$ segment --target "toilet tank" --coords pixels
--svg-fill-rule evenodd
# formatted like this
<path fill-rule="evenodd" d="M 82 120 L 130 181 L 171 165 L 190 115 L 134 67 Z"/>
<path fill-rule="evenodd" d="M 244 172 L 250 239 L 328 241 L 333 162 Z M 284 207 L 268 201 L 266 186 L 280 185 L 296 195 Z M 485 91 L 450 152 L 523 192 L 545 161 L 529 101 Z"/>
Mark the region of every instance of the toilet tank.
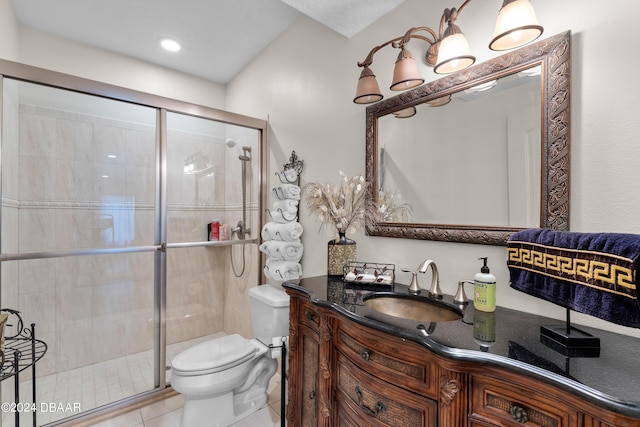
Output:
<path fill-rule="evenodd" d="M 252 327 L 254 337 L 267 346 L 272 343 L 272 338 L 288 336 L 289 332 L 289 295 L 283 290 L 270 285 L 262 285 L 250 289 L 249 292 Z"/>

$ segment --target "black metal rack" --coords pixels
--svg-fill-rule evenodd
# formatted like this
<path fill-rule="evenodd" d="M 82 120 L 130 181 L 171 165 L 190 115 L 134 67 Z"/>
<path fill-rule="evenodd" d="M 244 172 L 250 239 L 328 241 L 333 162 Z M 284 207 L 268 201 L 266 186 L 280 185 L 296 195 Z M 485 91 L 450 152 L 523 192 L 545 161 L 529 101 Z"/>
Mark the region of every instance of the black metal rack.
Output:
<path fill-rule="evenodd" d="M 3 308 L 0 312 L 5 312 L 9 315 L 5 328 L 5 334 L 4 351 L 0 352 L 1 359 L 0 372 L 0 382 L 14 376 L 14 401 L 15 407 L 10 408 L 15 412 L 15 427 L 20 427 L 20 413 L 25 412 L 32 412 L 33 427 L 36 427 L 36 417 L 38 409 L 36 403 L 36 362 L 42 358 L 47 350 L 47 343 L 35 338 L 35 323 L 31 323 L 31 328 L 25 328 L 19 311 Z M 29 368 L 31 366 L 32 378 L 32 406 L 24 406 L 20 409 L 19 378 L 19 373 Z"/>

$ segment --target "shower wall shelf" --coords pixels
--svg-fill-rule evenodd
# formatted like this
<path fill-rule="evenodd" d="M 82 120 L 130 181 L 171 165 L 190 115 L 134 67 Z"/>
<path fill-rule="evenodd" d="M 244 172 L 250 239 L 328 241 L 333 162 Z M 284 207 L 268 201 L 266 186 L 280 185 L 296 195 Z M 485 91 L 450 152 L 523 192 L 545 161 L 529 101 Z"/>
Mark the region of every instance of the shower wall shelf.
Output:
<path fill-rule="evenodd" d="M 1 358 L 0 371 L 0 381 L 14 377 L 14 402 L 16 406 L 12 409 L 15 413 L 15 426 L 20 427 L 20 413 L 25 412 L 32 412 L 32 426 L 37 426 L 36 417 L 38 410 L 36 399 L 36 364 L 45 354 L 47 350 L 47 344 L 43 341 L 35 338 L 35 323 L 31 323 L 31 328 L 24 328 L 23 320 L 18 311 L 12 309 L 2 308 L 0 312 L 6 312 L 9 316 L 6 325 L 7 331 L 11 331 L 12 335 L 5 335 L 4 349 L 0 354 Z M 32 381 L 32 404 L 25 404 L 20 402 L 19 382 L 19 373 L 31 367 Z"/>

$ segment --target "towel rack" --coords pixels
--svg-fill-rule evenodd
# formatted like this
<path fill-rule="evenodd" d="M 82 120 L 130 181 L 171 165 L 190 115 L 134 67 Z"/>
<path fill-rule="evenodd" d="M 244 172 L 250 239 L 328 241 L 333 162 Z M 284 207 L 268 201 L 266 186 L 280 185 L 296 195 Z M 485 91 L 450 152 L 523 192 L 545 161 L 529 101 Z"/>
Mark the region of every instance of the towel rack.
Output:
<path fill-rule="evenodd" d="M 297 220 L 298 218 L 297 214 L 291 214 L 289 215 L 293 215 L 290 219 L 281 208 L 279 208 L 275 211 L 278 212 L 282 215 L 282 218 L 288 222 L 292 222 Z M 269 208 L 265 209 L 265 210 L 269 216 L 273 219 L 272 211 Z"/>

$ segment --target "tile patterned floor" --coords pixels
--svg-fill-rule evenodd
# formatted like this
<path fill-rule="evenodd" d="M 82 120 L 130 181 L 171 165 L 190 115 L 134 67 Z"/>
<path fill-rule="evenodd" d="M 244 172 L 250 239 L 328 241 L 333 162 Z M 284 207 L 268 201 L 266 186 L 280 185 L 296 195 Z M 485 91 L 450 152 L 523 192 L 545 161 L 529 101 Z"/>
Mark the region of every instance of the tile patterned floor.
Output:
<path fill-rule="evenodd" d="M 125 414 L 93 425 L 95 427 L 179 427 L 184 396 L 178 395 Z M 269 397 L 266 405 L 255 413 L 233 425 L 232 427 L 278 427 L 281 425 L 280 390 L 280 375 L 278 374 L 272 378 L 269 386 L 268 393 Z"/>
<path fill-rule="evenodd" d="M 83 412 L 148 390 L 153 382 L 153 352 L 144 352 L 122 358 L 38 378 L 37 383 L 38 408 L 42 402 L 80 402 Z M 93 425 L 102 427 L 179 427 L 184 398 L 178 395 Z M 261 427 L 280 426 L 281 379 L 279 371 L 271 380 L 268 391 L 268 403 L 255 413 L 234 425 L 233 427 Z M 168 346 L 167 351 L 167 359 L 172 360 L 178 353 L 195 344 L 222 335 L 218 334 Z M 74 413 L 52 412 L 39 412 L 37 422 L 39 426 L 60 420 Z M 13 382 L 9 380 L 2 383 L 2 402 L 13 402 Z M 31 380 L 20 381 L 21 402 L 31 402 Z M 3 412 L 1 427 L 14 427 L 14 414 Z M 23 413 L 20 419 L 20 425 L 32 425 L 31 414 Z"/>

